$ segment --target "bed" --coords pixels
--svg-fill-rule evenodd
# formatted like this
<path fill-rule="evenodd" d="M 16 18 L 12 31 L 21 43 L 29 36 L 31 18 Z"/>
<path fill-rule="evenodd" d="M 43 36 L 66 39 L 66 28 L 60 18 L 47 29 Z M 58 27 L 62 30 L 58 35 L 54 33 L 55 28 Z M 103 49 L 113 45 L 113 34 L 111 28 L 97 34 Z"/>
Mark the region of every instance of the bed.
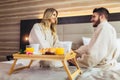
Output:
<path fill-rule="evenodd" d="M 26 69 L 16 72 L 11 75 L 8 75 L 8 72 L 11 66 L 11 63 L 14 61 L 10 61 L 8 62 L 7 62 L 3 63 L 5 62 L 0 63 L 0 80 L 64 80 L 68 77 L 67 76 L 65 72 L 62 68 L 60 69 L 56 69 L 48 68 L 50 69 L 46 68 L 41 68 L 37 65 L 32 66 L 30 69 Z M 23 61 L 27 62 L 27 60 L 19 60 L 16 67 L 20 67 L 20 66 L 24 65 L 23 63 L 22 65 Z"/>
<path fill-rule="evenodd" d="M 13 60 L 9 61 L 6 61 L 0 62 L 0 80 L 68 80 L 67 75 L 64 69 L 62 68 L 40 68 L 38 62 L 39 61 L 35 61 L 31 68 L 30 69 L 26 69 L 16 72 L 11 75 L 8 75 L 8 72 L 10 68 L 12 63 L 13 63 Z M 73 42 L 72 47 L 72 49 L 76 49 L 82 45 L 88 44 L 87 40 L 88 41 L 89 41 L 88 38 L 87 39 L 84 37 L 89 37 L 90 38 L 92 34 L 93 30 L 91 26 L 91 23 L 86 19 L 90 19 L 90 16 L 85 17 L 83 16 L 84 17 L 80 17 L 64 18 L 60 18 L 59 20 L 59 24 L 57 28 L 58 32 L 59 38 L 61 41 L 71 41 Z M 88 68 L 90 69 L 81 68 L 83 72 L 82 74 L 77 76 L 75 80 L 120 80 L 120 63 L 117 63 L 117 66 L 110 70 L 103 70 L 99 68 Z M 20 49 L 25 49 L 25 45 L 30 43 L 24 41 L 25 37 L 28 37 L 30 31 L 34 23 L 39 22 L 41 21 L 39 19 L 35 19 L 33 20 L 22 20 L 20 24 L 21 29 L 20 38 Z M 116 30 L 117 30 L 118 36 L 119 38 L 120 36 L 119 34 L 120 32 L 119 30 L 120 22 L 118 18 L 117 21 L 111 21 L 110 23 L 114 25 Z M 28 61 L 30 60 L 26 60 L 20 59 L 17 63 L 17 67 L 28 64 Z M 73 66 L 69 66 L 70 70 L 75 70 L 75 67 Z M 119 41 L 119 45 L 120 43 L 120 39 L 118 39 Z M 118 58 L 118 61 L 120 61 L 120 58 Z M 81 39 L 83 38 L 84 40 Z M 113 20 L 115 20 L 114 18 Z"/>
<path fill-rule="evenodd" d="M 15 72 L 11 75 L 8 75 L 8 72 L 11 66 L 11 63 L 14 61 L 6 61 L 4 62 L 0 62 L 0 80 L 68 80 L 67 77 L 67 75 L 64 69 L 62 68 L 40 68 L 39 65 L 35 64 L 37 63 L 37 61 L 33 64 L 31 68 L 22 70 L 20 71 Z M 87 69 L 81 68 L 83 72 L 82 74 L 77 76 L 75 80 L 119 80 L 120 78 L 120 67 L 119 69 L 120 64 L 118 64 L 118 66 L 114 69 L 116 70 L 102 70 L 99 68 L 93 68 Z M 17 63 L 17 66 L 15 67 L 21 67 L 19 66 L 26 65 L 28 62 L 28 60 L 21 59 L 21 61 L 20 59 Z M 76 69 L 75 68 L 74 66 L 73 66 L 71 66 L 69 67 L 71 71 Z"/>
<path fill-rule="evenodd" d="M 62 70 L 48 69 L 39 68 L 39 66 L 35 66 L 30 68 L 31 69 L 25 69 L 18 72 L 13 73 L 12 75 L 8 75 L 8 72 L 11 66 L 11 64 L 7 63 L 0 63 L 0 80 L 65 80 L 65 79 L 67 76 L 65 72 L 63 71 L 65 70 L 60 69 Z M 22 66 L 22 64 L 17 64 L 17 67 Z M 61 78 L 58 78 L 59 77 Z"/>

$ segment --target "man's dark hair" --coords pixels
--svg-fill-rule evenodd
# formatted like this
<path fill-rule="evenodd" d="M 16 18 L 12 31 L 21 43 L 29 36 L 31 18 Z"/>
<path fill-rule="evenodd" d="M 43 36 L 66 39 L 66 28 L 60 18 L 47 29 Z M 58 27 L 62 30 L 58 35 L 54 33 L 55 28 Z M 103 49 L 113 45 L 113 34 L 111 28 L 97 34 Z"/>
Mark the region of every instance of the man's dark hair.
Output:
<path fill-rule="evenodd" d="M 102 14 L 104 14 L 106 18 L 107 19 L 108 19 L 109 13 L 109 12 L 106 8 L 102 7 L 98 8 L 95 8 L 93 11 L 93 13 L 96 12 L 101 15 Z"/>

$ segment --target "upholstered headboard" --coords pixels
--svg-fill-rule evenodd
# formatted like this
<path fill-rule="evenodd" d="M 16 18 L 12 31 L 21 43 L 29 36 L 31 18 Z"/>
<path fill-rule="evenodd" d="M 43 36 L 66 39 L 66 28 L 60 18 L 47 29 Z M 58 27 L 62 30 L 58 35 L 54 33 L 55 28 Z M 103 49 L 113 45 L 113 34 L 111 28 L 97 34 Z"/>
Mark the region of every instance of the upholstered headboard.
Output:
<path fill-rule="evenodd" d="M 81 16 L 69 17 L 58 18 L 58 22 L 57 31 L 59 38 L 59 40 L 64 41 L 71 41 L 73 42 L 72 49 L 76 49 L 81 45 L 83 44 L 82 39 L 82 37 L 91 37 L 93 32 L 93 28 L 91 22 L 90 24 L 90 20 L 91 16 L 89 15 L 85 16 Z M 28 44 L 29 44 L 27 40 L 24 39 L 29 36 L 29 33 L 31 29 L 34 24 L 41 21 L 41 19 L 32 19 L 30 20 L 21 20 L 20 29 L 20 49 L 25 49 L 25 45 Z M 110 15 L 110 20 L 109 18 L 110 23 L 114 26 L 118 34 L 118 37 L 120 37 L 120 28 L 119 30 L 120 24 L 120 13 L 115 13 Z"/>

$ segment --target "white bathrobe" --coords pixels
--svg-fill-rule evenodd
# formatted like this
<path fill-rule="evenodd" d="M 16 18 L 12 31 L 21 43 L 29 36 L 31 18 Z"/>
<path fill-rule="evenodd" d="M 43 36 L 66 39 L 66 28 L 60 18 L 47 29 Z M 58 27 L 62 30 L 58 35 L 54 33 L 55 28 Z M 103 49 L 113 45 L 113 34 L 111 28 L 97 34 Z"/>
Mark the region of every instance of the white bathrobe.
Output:
<path fill-rule="evenodd" d="M 107 21 L 103 21 L 105 22 L 100 23 L 97 27 L 94 33 L 90 42 L 87 46 L 83 46 L 76 50 L 76 51 L 78 54 L 82 54 L 82 57 L 78 59 L 78 60 L 80 67 L 97 67 L 106 68 L 110 67 L 109 68 L 113 66 L 118 62 L 116 61 L 119 55 L 117 48 L 117 43 L 116 43 L 117 41 L 116 36 L 116 32 L 114 28 L 115 27 L 112 27 Z"/>
<path fill-rule="evenodd" d="M 36 44 L 34 43 L 39 44 L 40 44 L 40 48 L 45 48 L 56 47 L 60 46 L 59 41 L 57 36 L 56 39 L 54 39 L 50 29 L 44 30 L 42 26 L 40 25 L 42 24 L 37 23 L 35 24 L 34 25 L 31 31 L 29 36 L 29 40 L 30 44 Z"/>
<path fill-rule="evenodd" d="M 55 40 L 55 37 L 54 39 L 50 29 L 44 30 L 44 28 L 40 25 L 42 24 L 37 23 L 35 24 L 34 25 L 31 31 L 29 36 L 29 40 L 30 44 L 40 44 L 40 49 L 43 48 L 58 47 L 60 46 L 60 44 L 57 36 Z M 41 66 L 46 66 L 55 67 L 59 67 L 63 66 L 61 62 L 59 61 L 43 61 L 42 63 L 41 61 Z"/>

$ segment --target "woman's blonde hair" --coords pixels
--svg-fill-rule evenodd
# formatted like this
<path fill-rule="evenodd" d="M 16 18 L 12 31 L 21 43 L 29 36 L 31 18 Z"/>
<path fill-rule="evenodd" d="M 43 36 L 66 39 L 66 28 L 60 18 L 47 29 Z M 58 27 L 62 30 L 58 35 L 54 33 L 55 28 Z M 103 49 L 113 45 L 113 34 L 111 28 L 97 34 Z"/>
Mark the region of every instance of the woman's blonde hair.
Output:
<path fill-rule="evenodd" d="M 56 34 L 56 27 L 58 20 L 57 22 L 57 17 L 55 23 L 51 23 L 51 26 L 50 23 L 49 19 L 50 21 L 50 19 L 53 14 L 53 12 L 56 12 L 58 16 L 58 11 L 56 9 L 52 8 L 47 8 L 44 13 L 43 18 L 41 22 L 45 29 L 49 27 L 49 25 L 52 32 L 52 34 L 55 38 Z"/>

